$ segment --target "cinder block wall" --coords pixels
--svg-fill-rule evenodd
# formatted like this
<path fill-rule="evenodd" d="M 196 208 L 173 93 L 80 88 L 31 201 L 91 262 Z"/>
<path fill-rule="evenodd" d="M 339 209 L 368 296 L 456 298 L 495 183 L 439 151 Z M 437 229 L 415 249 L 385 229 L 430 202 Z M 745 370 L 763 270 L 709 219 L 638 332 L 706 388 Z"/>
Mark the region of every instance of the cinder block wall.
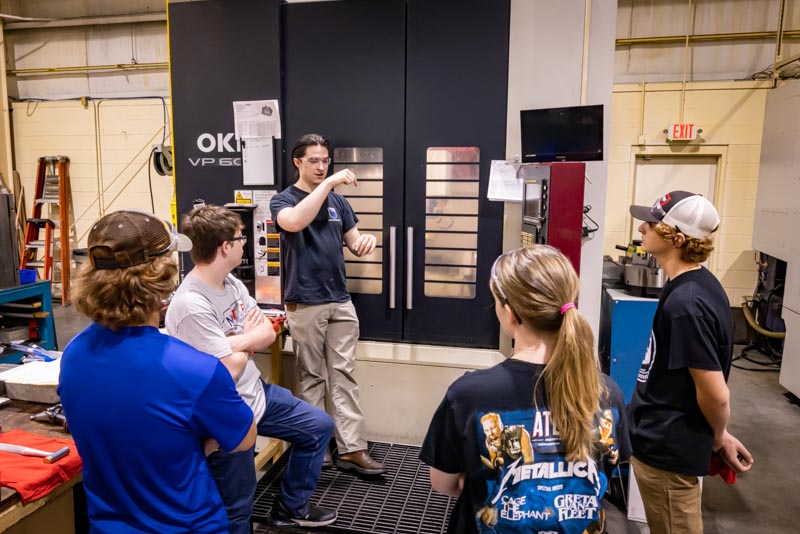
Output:
<path fill-rule="evenodd" d="M 64 155 L 70 157 L 72 212 L 76 241 L 73 246 L 84 247 L 91 224 L 105 213 L 127 208 L 135 208 L 151 211 L 150 188 L 148 181 L 149 156 L 153 145 L 161 143 L 163 135 L 164 109 L 159 99 L 88 101 L 85 107 L 80 101 L 18 102 L 13 104 L 13 126 L 15 149 L 15 163 L 25 190 L 25 205 L 29 217 L 32 211 L 37 159 L 42 156 Z M 171 218 L 172 178 L 160 176 L 151 169 L 151 177 L 156 214 L 165 219 Z M 166 117 L 169 122 L 169 99 L 166 103 Z M 166 142 L 171 145 L 167 124 Z"/>
<path fill-rule="evenodd" d="M 604 253 L 615 257 L 619 255 L 613 245 L 629 241 L 630 218 L 627 208 L 632 199 L 636 157 L 644 154 L 677 156 L 708 155 L 718 157 L 715 203 L 719 210 L 722 222 L 716 238 L 716 248 L 710 266 L 725 288 L 732 305 L 739 306 L 743 297 L 752 295 L 757 280 L 752 238 L 765 106 L 769 85 L 763 82 L 696 82 L 687 84 L 683 122 L 693 122 L 703 129 L 700 139 L 687 143 L 667 143 L 664 131 L 669 123 L 680 122 L 681 83 L 647 84 L 643 100 L 641 84 L 615 85 L 612 100 L 611 144 L 609 154 L 608 184 L 604 236 Z"/>

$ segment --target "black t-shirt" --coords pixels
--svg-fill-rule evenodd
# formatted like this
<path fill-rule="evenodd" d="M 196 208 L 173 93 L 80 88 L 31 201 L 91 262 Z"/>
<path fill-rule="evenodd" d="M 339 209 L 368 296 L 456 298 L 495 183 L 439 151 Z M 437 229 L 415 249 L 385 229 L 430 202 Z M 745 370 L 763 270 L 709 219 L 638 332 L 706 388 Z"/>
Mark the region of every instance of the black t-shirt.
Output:
<path fill-rule="evenodd" d="M 284 278 L 284 301 L 288 303 L 319 304 L 351 300 L 346 285 L 343 249 L 343 235 L 357 225 L 358 220 L 349 203 L 344 197 L 334 192 L 330 192 L 313 221 L 305 228 L 299 232 L 290 232 L 283 230 L 277 222 L 278 214 L 282 209 L 295 206 L 310 194 L 292 185 L 273 197 L 270 203 L 270 209 L 278 231 L 282 233 L 282 255 Z"/>
<path fill-rule="evenodd" d="M 628 419 L 634 456 L 644 463 L 659 469 L 682 474 L 700 476 L 708 474 L 713 444 L 713 431 L 703 415 L 697 402 L 695 384 L 688 369 L 721 371 L 727 381 L 730 368 L 733 345 L 733 319 L 727 296 L 718 280 L 705 268 L 683 273 L 665 285 L 655 313 L 651 338 L 637 380 L 636 389 L 628 409 Z"/>
<path fill-rule="evenodd" d="M 602 532 L 603 521 L 602 500 L 607 484 L 608 476 L 604 468 L 629 457 L 630 449 L 625 425 L 623 396 L 617 384 L 605 376 L 609 396 L 601 400 L 601 413 L 597 416 L 596 439 L 598 455 L 606 463 L 597 463 L 594 458 L 584 462 L 567 462 L 556 430 L 552 426 L 544 392 L 544 381 L 540 381 L 534 403 L 534 386 L 545 366 L 509 359 L 491 368 L 466 374 L 451 385 L 433 417 L 420 454 L 421 460 L 432 467 L 450 474 L 466 473 L 464 489 L 456 504 L 449 522 L 448 533 L 482 532 Z"/>

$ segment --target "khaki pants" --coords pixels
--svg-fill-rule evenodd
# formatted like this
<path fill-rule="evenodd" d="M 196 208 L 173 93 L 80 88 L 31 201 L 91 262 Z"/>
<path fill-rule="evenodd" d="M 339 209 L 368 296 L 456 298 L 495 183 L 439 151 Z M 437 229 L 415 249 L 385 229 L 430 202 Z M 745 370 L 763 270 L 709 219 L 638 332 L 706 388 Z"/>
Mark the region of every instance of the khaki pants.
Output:
<path fill-rule="evenodd" d="M 703 534 L 701 505 L 701 487 L 698 477 L 661 470 L 645 464 L 631 456 L 631 462 L 643 502 L 648 525 L 652 534 Z"/>
<path fill-rule="evenodd" d="M 287 319 L 297 358 L 298 382 L 298 396 L 310 404 L 324 410 L 326 409 L 326 393 L 329 394 L 335 423 L 335 435 L 339 453 L 343 454 L 367 448 L 367 442 L 363 437 L 363 413 L 359 405 L 358 385 L 354 377 L 356 343 L 359 337 L 359 324 L 355 309 L 351 301 L 339 303 L 330 303 L 317 305 L 287 304 Z"/>

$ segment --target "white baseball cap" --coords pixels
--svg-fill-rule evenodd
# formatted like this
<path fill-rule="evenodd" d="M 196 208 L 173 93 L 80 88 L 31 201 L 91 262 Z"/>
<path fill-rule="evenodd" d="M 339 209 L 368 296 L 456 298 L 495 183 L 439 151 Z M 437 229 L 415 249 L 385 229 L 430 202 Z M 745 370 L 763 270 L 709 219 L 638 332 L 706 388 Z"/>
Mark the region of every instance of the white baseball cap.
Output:
<path fill-rule="evenodd" d="M 651 207 L 631 205 L 629 210 L 633 218 L 649 222 L 662 222 L 674 228 L 678 231 L 690 237 L 701 239 L 709 236 L 719 227 L 720 219 L 716 209 L 713 204 L 701 195 L 684 191 L 673 191 L 656 200 Z"/>

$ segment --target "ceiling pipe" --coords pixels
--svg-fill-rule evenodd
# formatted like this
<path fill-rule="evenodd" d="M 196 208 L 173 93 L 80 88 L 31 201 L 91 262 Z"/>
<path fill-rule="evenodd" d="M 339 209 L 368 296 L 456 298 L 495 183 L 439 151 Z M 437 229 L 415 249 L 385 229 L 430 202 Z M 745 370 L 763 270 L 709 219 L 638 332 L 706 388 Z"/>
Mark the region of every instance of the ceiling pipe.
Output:
<path fill-rule="evenodd" d="M 776 39 L 778 32 L 774 31 L 764 31 L 760 32 L 728 33 L 689 35 L 689 42 L 704 42 L 734 40 L 772 40 Z M 616 46 L 640 45 L 648 45 L 678 43 L 684 43 L 686 39 L 685 35 L 680 36 L 644 37 L 615 39 Z M 785 30 L 782 36 L 783 39 L 791 39 L 800 38 L 800 30 Z"/>
<path fill-rule="evenodd" d="M 683 123 L 684 121 L 685 100 L 686 94 L 686 81 L 688 65 L 689 63 L 690 43 L 689 39 L 694 26 L 694 8 L 691 0 L 688 0 L 688 6 L 686 30 L 683 59 L 683 70 L 681 96 L 680 104 L 679 123 Z"/>
<path fill-rule="evenodd" d="M 39 75 L 52 74 L 61 74 L 80 73 L 96 71 L 133 70 L 167 69 L 169 65 L 167 61 L 158 63 L 135 63 L 88 66 L 58 67 L 49 67 L 25 69 L 10 69 L 6 71 L 7 75 L 12 76 Z"/>
<path fill-rule="evenodd" d="M 588 74 L 589 52 L 590 39 L 591 17 L 591 0 L 585 0 L 584 34 L 583 37 L 583 48 L 581 78 L 581 96 L 580 105 L 586 105 L 587 101 L 588 83 Z"/>
<path fill-rule="evenodd" d="M 156 12 L 154 13 L 132 14 L 127 15 L 107 16 L 87 17 L 19 22 L 6 22 L 4 26 L 5 31 L 10 31 L 36 29 L 102 25 L 117 24 L 145 23 L 148 22 L 166 22 L 166 12 Z"/>
<path fill-rule="evenodd" d="M 772 72 L 773 86 L 777 87 L 778 82 L 780 75 L 780 70 L 777 65 L 782 60 L 782 52 L 783 30 L 785 7 L 785 0 L 780 0 L 777 32 L 775 50 L 774 62 Z"/>

